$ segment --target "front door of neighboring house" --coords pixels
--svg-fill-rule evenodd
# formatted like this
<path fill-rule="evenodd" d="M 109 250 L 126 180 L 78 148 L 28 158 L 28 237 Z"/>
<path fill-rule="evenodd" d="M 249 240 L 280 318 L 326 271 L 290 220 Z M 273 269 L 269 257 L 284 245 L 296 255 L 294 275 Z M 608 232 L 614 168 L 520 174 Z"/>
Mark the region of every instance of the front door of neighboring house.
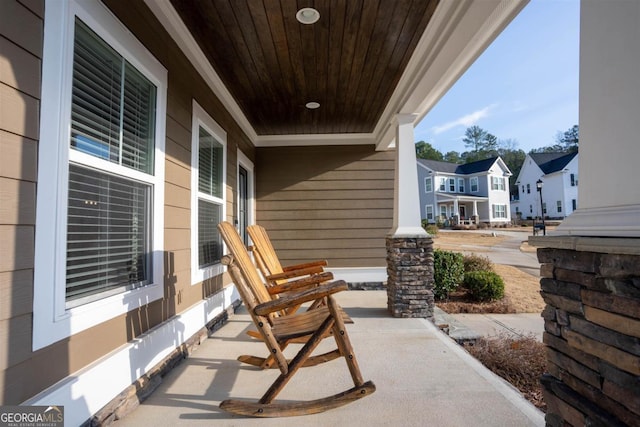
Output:
<path fill-rule="evenodd" d="M 459 211 L 460 219 L 465 219 L 466 217 L 466 210 L 465 206 L 461 205 L 459 207 Z"/>
<path fill-rule="evenodd" d="M 248 238 L 246 229 L 249 224 L 248 194 L 249 190 L 248 177 L 248 171 L 240 165 L 238 168 L 238 230 L 245 245 L 248 245 Z"/>

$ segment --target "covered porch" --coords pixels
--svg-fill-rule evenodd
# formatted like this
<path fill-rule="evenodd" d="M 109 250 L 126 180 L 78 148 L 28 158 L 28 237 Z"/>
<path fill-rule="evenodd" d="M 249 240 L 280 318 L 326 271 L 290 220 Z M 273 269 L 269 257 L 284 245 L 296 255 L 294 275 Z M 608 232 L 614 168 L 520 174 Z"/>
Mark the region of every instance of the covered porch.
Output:
<path fill-rule="evenodd" d="M 438 193 L 436 198 L 437 206 L 437 212 L 443 220 L 449 221 L 451 225 L 478 225 L 481 220 L 479 213 L 479 205 L 482 205 L 482 212 L 489 212 L 488 206 L 484 206 L 488 203 L 488 197 L 442 193 Z M 489 217 L 484 220 L 489 221 Z"/>
<path fill-rule="evenodd" d="M 347 326 L 363 374 L 376 383 L 377 391 L 369 397 L 337 409 L 304 417 L 276 418 L 241 418 L 221 411 L 217 405 L 228 397 L 257 398 L 278 374 L 277 370 L 264 371 L 242 365 L 234 359 L 239 355 L 254 351 L 258 354 L 266 349 L 263 344 L 248 337 L 245 332 L 253 325 L 243 308 L 224 326 L 202 342 L 192 355 L 166 376 L 157 390 L 139 407 L 115 424 L 122 427 L 145 425 L 276 426 L 281 427 L 307 425 L 338 426 L 348 424 L 353 426 L 396 425 L 421 427 L 427 425 L 454 426 L 544 426 L 544 414 L 523 398 L 517 390 L 487 369 L 450 338 L 425 319 L 399 319 L 390 317 L 386 308 L 386 293 L 382 291 L 347 291 L 337 295 L 340 304 L 355 322 Z M 283 401 L 316 398 L 319 391 L 326 394 L 343 389 L 349 379 L 344 376 L 344 361 L 335 360 L 320 367 L 303 368 L 285 389 L 281 397 Z"/>

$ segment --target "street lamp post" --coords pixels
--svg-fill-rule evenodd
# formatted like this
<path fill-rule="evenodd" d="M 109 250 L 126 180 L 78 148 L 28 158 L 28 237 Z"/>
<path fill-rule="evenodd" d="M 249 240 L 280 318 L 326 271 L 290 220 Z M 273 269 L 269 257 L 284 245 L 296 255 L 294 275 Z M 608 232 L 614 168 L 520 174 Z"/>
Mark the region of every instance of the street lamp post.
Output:
<path fill-rule="evenodd" d="M 546 231 L 544 213 L 543 202 L 542 193 L 543 181 L 539 179 L 536 183 L 536 188 L 540 195 L 540 201 L 541 209 L 542 227 L 543 235 L 546 236 Z"/>

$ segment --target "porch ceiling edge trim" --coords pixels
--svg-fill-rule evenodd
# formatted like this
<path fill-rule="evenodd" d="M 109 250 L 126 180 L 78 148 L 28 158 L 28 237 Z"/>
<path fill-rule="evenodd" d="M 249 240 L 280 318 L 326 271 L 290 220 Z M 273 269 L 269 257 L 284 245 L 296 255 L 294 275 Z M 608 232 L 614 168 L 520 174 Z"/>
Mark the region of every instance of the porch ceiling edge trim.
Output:
<path fill-rule="evenodd" d="M 226 105 L 232 116 L 254 144 L 257 138 L 257 134 L 237 103 L 220 78 L 170 2 L 169 0 L 144 0 L 145 3 L 186 56 L 215 94 Z"/>
<path fill-rule="evenodd" d="M 490 0 L 478 2 L 440 2 L 407 67 L 401 78 L 374 131 L 377 149 L 382 150 L 392 148 L 395 142 L 395 130 L 392 125 L 395 114 L 402 113 L 417 114 L 416 122 L 420 121 L 436 104 L 461 76 L 526 5 L 530 0 Z"/>
<path fill-rule="evenodd" d="M 346 134 L 313 134 L 291 135 L 272 135 L 258 136 L 254 143 L 255 147 L 270 147 L 293 146 L 337 145 L 373 145 L 375 140 L 373 134 L 362 133 L 356 134 Z"/>

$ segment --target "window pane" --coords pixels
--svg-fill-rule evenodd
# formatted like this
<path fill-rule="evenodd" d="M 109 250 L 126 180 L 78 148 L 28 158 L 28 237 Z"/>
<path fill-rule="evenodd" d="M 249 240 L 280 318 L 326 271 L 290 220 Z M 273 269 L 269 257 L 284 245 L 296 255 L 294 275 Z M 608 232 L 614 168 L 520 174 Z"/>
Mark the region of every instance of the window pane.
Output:
<path fill-rule="evenodd" d="M 199 156 L 198 160 L 199 166 L 199 191 L 208 195 L 222 198 L 223 185 L 222 174 L 223 164 L 222 166 L 223 150 L 222 145 L 215 140 L 213 136 L 200 126 L 199 133 Z"/>
<path fill-rule="evenodd" d="M 71 147 L 78 150 L 133 169 L 148 173 L 153 172 L 153 157 L 155 121 L 156 87 L 93 32 L 80 21 L 76 19 L 74 50 L 72 101 Z"/>
<path fill-rule="evenodd" d="M 120 110 L 120 98 L 122 82 L 122 58 L 80 21 L 76 19 L 72 91 L 71 132 L 71 146 L 76 149 L 113 162 L 118 162 L 119 156 Z"/>
<path fill-rule="evenodd" d="M 150 186 L 76 165 L 71 163 L 69 174 L 69 197 L 67 239 L 67 262 L 66 293 L 67 301 L 110 290 L 122 291 L 149 283 L 150 279 L 149 236 L 149 224 L 147 219 L 149 214 Z"/>
<path fill-rule="evenodd" d="M 155 134 L 155 117 L 156 87 L 128 63 L 126 63 L 125 70 L 123 109 L 123 133 L 122 164 L 133 169 L 149 173 L 153 172 L 153 150 Z"/>
<path fill-rule="evenodd" d="M 198 262 L 200 269 L 220 262 L 222 255 L 222 244 L 220 236 L 216 227 L 221 220 L 222 214 L 222 207 L 218 204 L 199 199 L 198 204 Z"/>

